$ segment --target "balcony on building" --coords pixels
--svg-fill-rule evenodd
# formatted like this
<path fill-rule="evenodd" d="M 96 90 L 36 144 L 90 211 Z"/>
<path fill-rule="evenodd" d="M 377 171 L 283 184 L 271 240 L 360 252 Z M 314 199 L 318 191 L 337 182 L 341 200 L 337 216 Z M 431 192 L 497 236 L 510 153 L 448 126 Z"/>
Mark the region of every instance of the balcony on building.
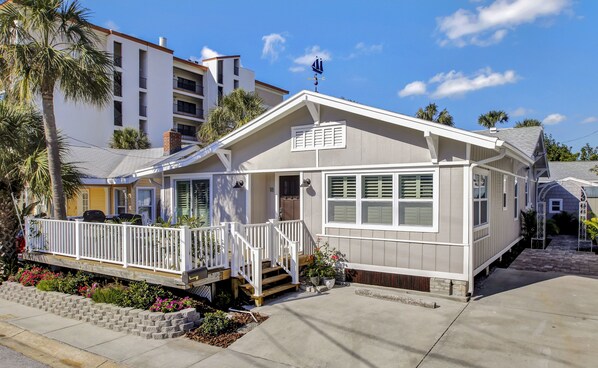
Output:
<path fill-rule="evenodd" d="M 203 89 L 203 85 L 193 80 L 188 79 L 180 77 L 176 77 L 173 81 L 173 88 L 182 91 L 200 95 L 203 96 L 204 92 Z"/>
<path fill-rule="evenodd" d="M 192 118 L 203 119 L 204 117 L 204 113 L 203 109 L 199 108 L 196 104 L 184 101 L 178 100 L 173 106 L 173 112 L 176 114 L 192 117 Z"/>
<path fill-rule="evenodd" d="M 147 106 L 140 104 L 139 107 L 139 115 L 143 117 L 147 117 Z"/>
<path fill-rule="evenodd" d="M 184 140 L 197 140 L 196 134 L 198 129 L 194 126 L 182 124 L 177 124 L 176 129 L 177 132 L 179 132 Z"/>
<path fill-rule="evenodd" d="M 147 89 L 147 78 L 141 75 L 139 77 L 139 87 L 145 89 Z"/>

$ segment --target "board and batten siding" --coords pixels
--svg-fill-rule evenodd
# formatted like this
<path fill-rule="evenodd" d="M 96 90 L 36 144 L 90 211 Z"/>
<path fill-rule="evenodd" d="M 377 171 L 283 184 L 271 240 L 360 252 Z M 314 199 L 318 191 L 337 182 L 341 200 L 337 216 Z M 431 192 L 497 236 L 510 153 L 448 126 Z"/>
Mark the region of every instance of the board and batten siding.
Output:
<path fill-rule="evenodd" d="M 514 176 L 503 173 L 492 169 L 497 169 L 521 176 L 526 176 L 525 170 L 521 169 L 521 164 L 510 158 L 506 158 L 490 163 L 483 170 L 488 170 L 489 190 L 488 214 L 489 221 L 487 226 L 473 227 L 473 262 L 475 273 L 480 272 L 485 264 L 514 244 L 520 238 L 520 214 L 515 220 L 514 203 Z M 525 199 L 525 182 L 524 178 L 518 178 L 518 213 L 526 208 Z M 472 159 L 477 161 L 498 155 L 495 151 L 476 148 L 472 148 Z M 503 209 L 503 179 L 506 175 L 507 183 L 507 208 Z M 474 173 L 479 171 L 474 168 Z M 531 191 L 533 186 L 529 186 Z"/>
<path fill-rule="evenodd" d="M 464 167 L 439 167 L 439 232 L 422 232 L 387 230 L 374 230 L 354 228 L 350 229 L 345 228 L 325 227 L 323 231 L 317 233 L 322 242 L 326 241 L 333 247 L 341 251 L 346 257 L 349 263 L 356 264 L 392 267 L 460 274 L 464 274 L 463 223 L 463 176 Z M 323 213 L 322 202 L 322 192 L 319 197 L 317 193 L 312 196 L 304 196 L 304 220 L 313 230 L 321 226 Z M 320 175 L 317 181 L 322 191 L 325 187 Z M 451 243 L 451 245 L 442 245 L 433 243 Z M 312 178 L 312 187 L 314 182 Z"/>

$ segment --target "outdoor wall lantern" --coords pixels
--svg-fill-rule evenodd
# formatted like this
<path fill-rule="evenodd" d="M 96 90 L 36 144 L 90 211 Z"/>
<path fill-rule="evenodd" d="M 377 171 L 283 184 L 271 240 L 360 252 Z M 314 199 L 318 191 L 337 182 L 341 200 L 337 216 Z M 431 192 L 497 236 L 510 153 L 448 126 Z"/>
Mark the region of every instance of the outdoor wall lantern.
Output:
<path fill-rule="evenodd" d="M 300 186 L 300 187 L 305 188 L 310 186 L 311 184 L 311 180 L 308 178 L 305 179 L 304 178 Z"/>
<path fill-rule="evenodd" d="M 243 180 L 238 180 L 233 187 L 233 189 L 238 189 L 243 188 L 244 184 Z"/>

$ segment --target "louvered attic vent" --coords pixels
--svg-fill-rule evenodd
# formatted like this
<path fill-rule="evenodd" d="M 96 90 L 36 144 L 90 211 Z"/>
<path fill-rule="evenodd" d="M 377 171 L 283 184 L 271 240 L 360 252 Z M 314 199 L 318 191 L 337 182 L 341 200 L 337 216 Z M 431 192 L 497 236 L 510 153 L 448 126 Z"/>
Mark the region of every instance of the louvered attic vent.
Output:
<path fill-rule="evenodd" d="M 338 123 L 324 123 L 318 126 L 309 125 L 307 126 L 297 126 L 291 128 L 292 142 L 292 151 L 300 151 L 322 149 L 337 149 L 346 147 L 346 127 L 345 123 Z"/>

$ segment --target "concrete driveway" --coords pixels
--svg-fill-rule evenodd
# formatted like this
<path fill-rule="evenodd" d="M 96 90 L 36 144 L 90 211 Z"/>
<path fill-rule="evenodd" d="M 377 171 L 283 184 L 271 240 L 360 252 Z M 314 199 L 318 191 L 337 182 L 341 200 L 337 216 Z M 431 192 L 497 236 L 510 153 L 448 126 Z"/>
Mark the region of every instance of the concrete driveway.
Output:
<path fill-rule="evenodd" d="M 261 311 L 271 315 L 270 319 L 232 345 L 229 349 L 239 352 L 298 367 L 592 367 L 598 362 L 598 279 L 544 272 L 497 269 L 486 281 L 474 300 L 467 304 L 443 299 L 435 299 L 441 307 L 431 309 L 355 295 L 356 286 L 334 289 L 326 295 L 281 301 L 262 307 Z M 386 288 L 383 293 L 394 293 Z"/>

